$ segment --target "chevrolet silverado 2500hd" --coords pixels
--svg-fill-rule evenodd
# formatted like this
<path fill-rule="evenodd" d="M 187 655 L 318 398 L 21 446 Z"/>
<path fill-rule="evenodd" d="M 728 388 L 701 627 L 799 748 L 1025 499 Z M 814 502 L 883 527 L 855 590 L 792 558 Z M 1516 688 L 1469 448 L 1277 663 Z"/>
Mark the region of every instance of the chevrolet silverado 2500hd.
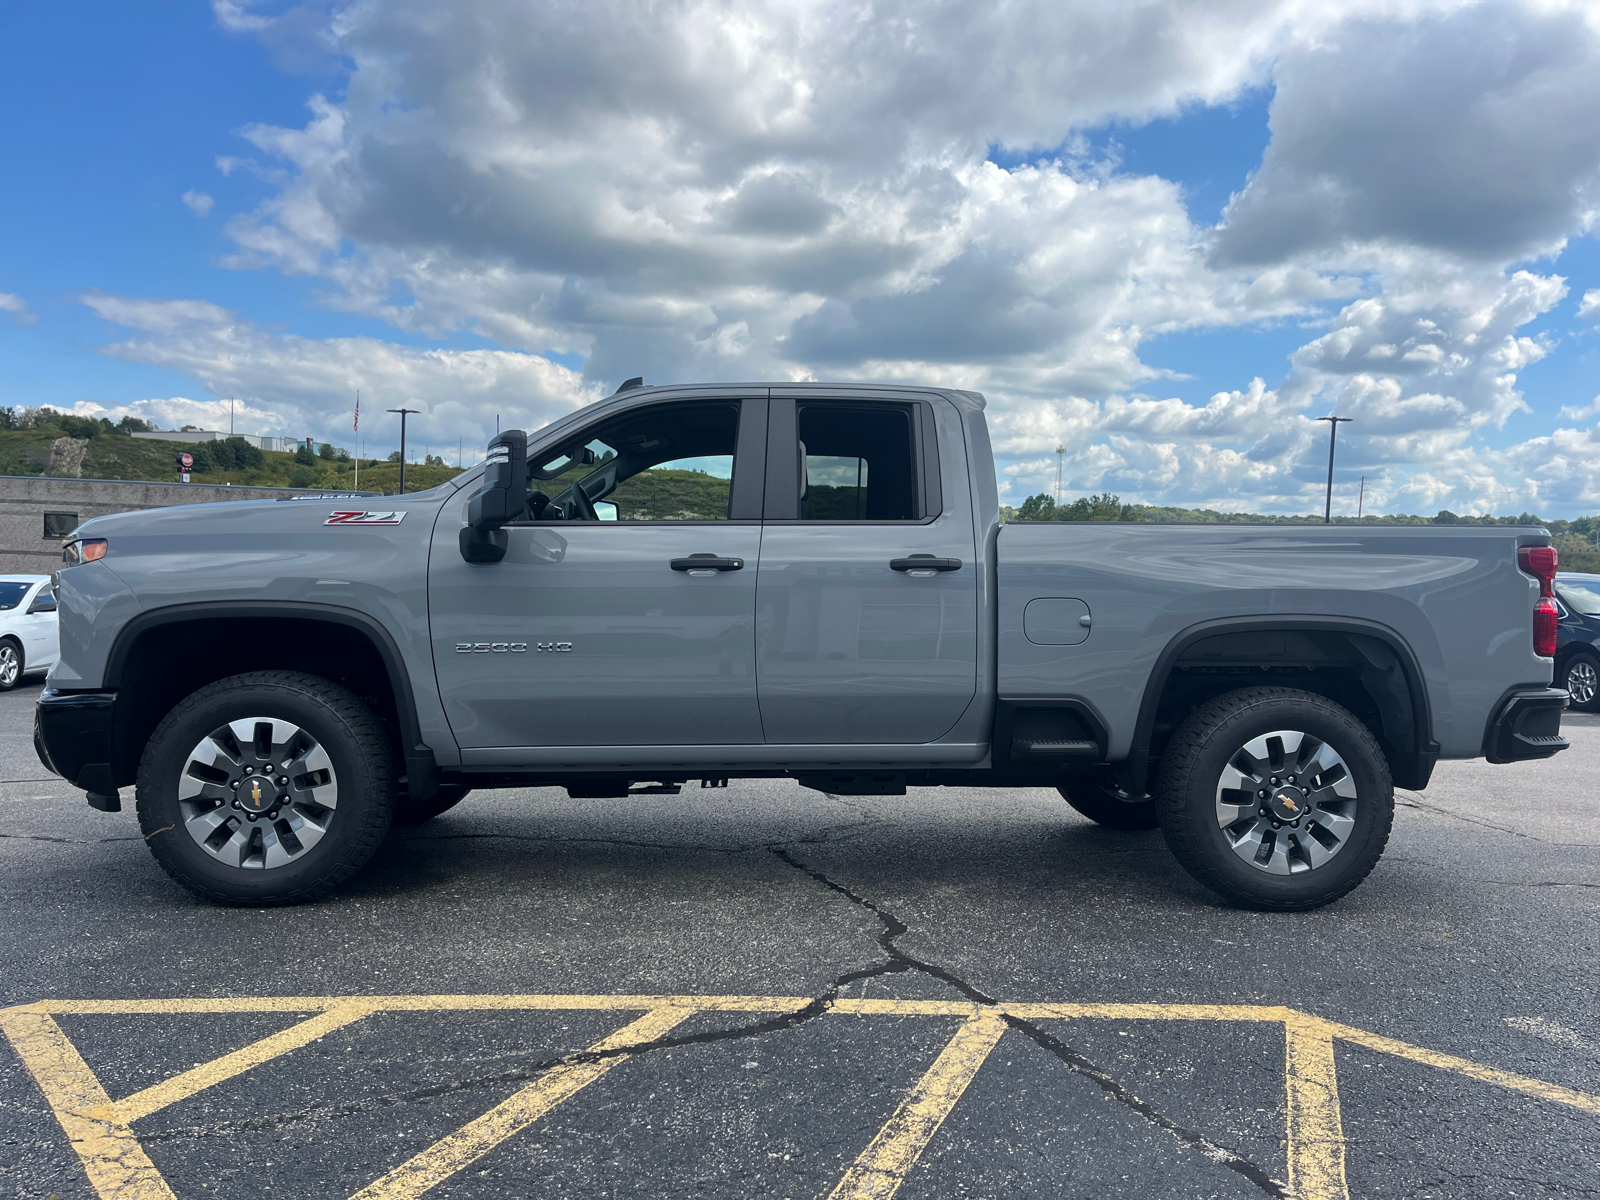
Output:
<path fill-rule="evenodd" d="M 36 743 L 43 762 L 111 811 L 131 784 L 149 848 L 175 881 L 214 901 L 261 905 L 325 895 L 366 861 L 393 822 L 429 820 L 475 788 L 557 785 L 590 797 L 776 775 L 830 793 L 887 794 L 927 785 L 1055 787 L 1078 812 L 1112 828 L 1161 828 L 1179 861 L 1203 883 L 1236 903 L 1271 909 L 1313 908 L 1345 894 L 1370 872 L 1389 836 L 1395 787 L 1424 788 L 1438 758 L 1537 759 L 1559 752 L 1566 693 L 1551 686 L 1556 555 L 1542 528 L 1001 523 L 981 396 L 940 388 L 776 384 L 644 387 L 635 382 L 537 432 L 498 435 L 484 464 L 441 486 L 404 497 L 318 495 L 162 509 L 92 519 L 73 534 L 59 578 L 61 656 L 37 707 Z"/>

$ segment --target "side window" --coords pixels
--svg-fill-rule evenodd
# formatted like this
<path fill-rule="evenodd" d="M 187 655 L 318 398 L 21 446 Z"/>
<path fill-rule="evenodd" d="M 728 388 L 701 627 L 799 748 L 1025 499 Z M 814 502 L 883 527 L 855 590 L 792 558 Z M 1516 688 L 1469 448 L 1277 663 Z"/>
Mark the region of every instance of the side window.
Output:
<path fill-rule="evenodd" d="M 586 430 L 574 441 L 533 462 L 530 516 L 536 521 L 611 520 L 628 522 L 728 520 L 739 428 L 739 405 L 728 403 L 657 404 L 633 410 Z"/>
<path fill-rule="evenodd" d="M 921 517 L 916 463 L 914 411 L 905 404 L 802 403 L 797 407 L 797 430 L 800 447 L 800 519 L 818 521 L 876 521 L 915 520 Z"/>

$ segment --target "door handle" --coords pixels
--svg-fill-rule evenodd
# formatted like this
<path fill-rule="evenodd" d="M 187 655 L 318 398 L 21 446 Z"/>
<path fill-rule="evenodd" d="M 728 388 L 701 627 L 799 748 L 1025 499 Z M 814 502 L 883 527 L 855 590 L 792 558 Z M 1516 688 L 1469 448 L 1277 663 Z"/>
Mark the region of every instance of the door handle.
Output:
<path fill-rule="evenodd" d="M 890 562 L 891 570 L 919 575 L 960 570 L 963 564 L 959 558 L 939 557 L 927 554 L 915 554 L 907 557 L 897 558 Z"/>
<path fill-rule="evenodd" d="M 735 557 L 723 557 L 707 553 L 697 553 L 685 558 L 676 558 L 670 561 L 670 568 L 675 571 L 688 572 L 691 576 L 704 577 L 718 572 L 742 570 L 745 560 Z"/>

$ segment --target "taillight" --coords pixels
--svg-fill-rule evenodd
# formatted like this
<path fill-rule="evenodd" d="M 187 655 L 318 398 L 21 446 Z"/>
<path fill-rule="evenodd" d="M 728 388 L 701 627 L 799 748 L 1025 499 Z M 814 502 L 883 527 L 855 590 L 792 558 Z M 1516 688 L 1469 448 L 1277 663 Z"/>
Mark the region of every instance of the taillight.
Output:
<path fill-rule="evenodd" d="M 1558 612 L 1553 599 L 1553 581 L 1557 571 L 1558 561 L 1557 551 L 1552 547 L 1518 547 L 1518 561 L 1520 570 L 1540 580 L 1540 594 L 1533 613 L 1533 638 L 1535 654 L 1542 657 L 1553 657 L 1556 651 L 1557 639 Z"/>
<path fill-rule="evenodd" d="M 108 547 L 106 539 L 79 539 L 66 544 L 63 549 L 63 562 L 68 565 L 97 561 L 106 555 Z"/>
<path fill-rule="evenodd" d="M 1542 657 L 1553 657 L 1556 653 L 1558 614 L 1553 598 L 1542 597 L 1537 601 L 1533 616 L 1533 638 L 1535 654 Z"/>
<path fill-rule="evenodd" d="M 1518 552 L 1519 567 L 1528 574 L 1540 579 L 1542 596 L 1550 596 L 1554 578 L 1557 572 L 1558 558 L 1557 551 L 1552 547 L 1519 547 Z"/>

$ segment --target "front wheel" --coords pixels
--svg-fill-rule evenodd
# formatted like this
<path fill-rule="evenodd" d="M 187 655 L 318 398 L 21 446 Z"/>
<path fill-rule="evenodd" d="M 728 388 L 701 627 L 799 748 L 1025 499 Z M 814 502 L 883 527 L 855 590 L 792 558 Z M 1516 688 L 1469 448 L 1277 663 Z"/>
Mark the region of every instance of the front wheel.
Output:
<path fill-rule="evenodd" d="M 24 661 L 21 647 L 15 640 L 8 638 L 0 640 L 0 691 L 12 690 L 23 676 Z"/>
<path fill-rule="evenodd" d="M 201 897 L 226 904 L 275 905 L 305 902 L 326 895 L 367 862 L 385 836 L 393 815 L 395 783 L 388 738 L 377 716 L 348 690 L 320 677 L 290 672 L 253 672 L 211 683 L 178 704 L 161 722 L 144 750 L 137 777 L 137 809 L 142 832 L 159 863 L 175 881 Z"/>
<path fill-rule="evenodd" d="M 1158 792 L 1162 829 L 1175 856 L 1199 882 L 1236 904 L 1264 910 L 1290 911 L 1317 908 L 1347 894 L 1369 874 L 1385 847 L 1393 821 L 1393 787 L 1387 763 L 1372 733 L 1348 710 L 1318 695 L 1296 690 L 1265 687 L 1230 692 L 1196 708 L 1176 730 L 1163 755 Z"/>
<path fill-rule="evenodd" d="M 1566 665 L 1562 684 L 1569 693 L 1571 708 L 1578 711 L 1595 711 L 1600 705 L 1600 660 L 1591 654 L 1579 651 L 1571 657 Z"/>

